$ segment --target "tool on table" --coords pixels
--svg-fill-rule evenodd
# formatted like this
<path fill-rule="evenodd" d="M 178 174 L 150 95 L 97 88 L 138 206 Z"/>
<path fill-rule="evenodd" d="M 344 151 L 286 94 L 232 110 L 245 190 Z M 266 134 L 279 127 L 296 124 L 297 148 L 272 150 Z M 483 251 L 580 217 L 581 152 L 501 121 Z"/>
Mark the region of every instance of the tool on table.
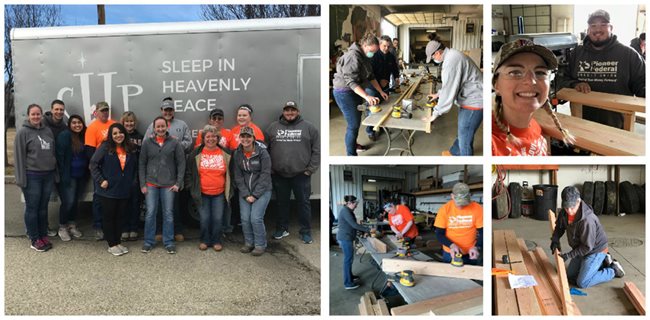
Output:
<path fill-rule="evenodd" d="M 409 270 L 404 270 L 402 271 L 397 272 L 394 274 L 394 278 L 399 281 L 400 284 L 407 287 L 411 287 L 415 285 L 414 277 L 413 275 L 413 271 Z"/>
<path fill-rule="evenodd" d="M 452 266 L 459 267 L 463 267 L 464 263 L 462 257 L 463 257 L 462 253 L 458 252 L 460 253 L 456 253 L 452 258 L 451 262 Z"/>
<path fill-rule="evenodd" d="M 411 250 L 412 248 L 412 239 L 408 237 L 404 237 L 398 240 L 401 242 L 400 248 L 399 246 L 396 251 L 396 256 L 401 257 L 408 257 L 412 256 Z"/>
<path fill-rule="evenodd" d="M 512 274 L 516 274 L 511 270 L 496 268 L 492 268 L 492 275 L 495 276 L 505 275 Z"/>
<path fill-rule="evenodd" d="M 369 111 L 372 113 L 378 113 L 382 111 L 381 107 L 378 105 L 372 105 L 374 106 L 369 106 Z"/>

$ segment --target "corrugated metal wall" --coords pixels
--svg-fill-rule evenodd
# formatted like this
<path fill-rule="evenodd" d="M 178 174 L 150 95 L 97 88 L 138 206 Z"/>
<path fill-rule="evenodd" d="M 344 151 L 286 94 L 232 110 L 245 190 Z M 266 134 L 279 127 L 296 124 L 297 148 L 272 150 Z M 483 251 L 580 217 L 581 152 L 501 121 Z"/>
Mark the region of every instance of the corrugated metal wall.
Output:
<path fill-rule="evenodd" d="M 452 48 L 461 51 L 463 51 L 481 47 L 482 36 L 481 27 L 483 23 L 483 18 L 471 18 L 456 21 L 452 21 L 451 19 L 444 24 L 412 24 L 399 26 L 399 34 L 400 42 L 406 44 L 410 43 L 409 28 L 431 28 L 452 27 Z M 466 23 L 475 23 L 474 32 L 470 34 L 466 33 Z M 405 59 L 410 56 L 409 47 L 403 44 L 402 48 Z"/>
<path fill-rule="evenodd" d="M 354 195 L 360 200 L 362 200 L 362 176 L 369 176 L 393 178 L 406 179 L 406 175 L 403 171 L 389 168 L 385 166 L 376 166 L 376 169 L 371 166 L 360 166 L 330 165 L 330 204 L 335 216 L 337 216 L 342 204 L 345 195 Z M 353 181 L 344 181 L 343 171 L 346 170 L 352 171 Z M 358 218 L 362 218 L 363 212 L 362 205 L 359 205 L 355 211 Z"/>

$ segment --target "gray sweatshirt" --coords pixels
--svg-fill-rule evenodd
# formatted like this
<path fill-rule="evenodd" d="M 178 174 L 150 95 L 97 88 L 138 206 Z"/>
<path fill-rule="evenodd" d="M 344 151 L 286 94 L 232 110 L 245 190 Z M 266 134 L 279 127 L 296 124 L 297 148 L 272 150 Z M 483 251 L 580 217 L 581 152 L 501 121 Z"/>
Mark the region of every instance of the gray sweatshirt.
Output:
<path fill-rule="evenodd" d="M 341 89 L 348 88 L 354 90 L 357 86 L 367 87 L 371 86 L 368 82 L 375 79 L 372 69 L 371 60 L 365 56 L 358 44 L 354 43 L 349 48 L 347 52 L 337 60 L 336 67 L 336 72 L 334 75 L 333 83 L 334 89 Z"/>
<path fill-rule="evenodd" d="M 476 108 L 483 108 L 483 84 L 482 73 L 472 60 L 461 52 L 457 50 L 445 47 L 443 55 L 443 62 L 441 68 L 441 74 L 442 86 L 438 91 L 438 103 L 433 112 L 438 116 L 447 113 L 455 103 L 459 106 L 470 106 Z"/>
<path fill-rule="evenodd" d="M 313 173 L 318 169 L 320 162 L 320 139 L 318 130 L 309 122 L 298 116 L 293 122 L 289 122 L 281 116 L 279 120 L 270 124 L 265 134 L 268 140 L 268 147 L 272 162 L 272 172 L 281 176 L 289 178 L 302 174 L 306 171 Z"/>
<path fill-rule="evenodd" d="M 16 184 L 22 188 L 27 187 L 27 171 L 45 172 L 56 170 L 56 164 L 55 141 L 53 134 L 50 128 L 41 124 L 38 128 L 33 125 L 26 119 L 22 126 L 17 132 L 14 144 L 14 156 Z M 58 180 L 58 175 L 54 175 L 57 182 Z"/>
<path fill-rule="evenodd" d="M 238 190 L 238 196 L 244 199 L 250 195 L 258 199 L 266 192 L 272 190 L 271 167 L 271 160 L 265 145 L 258 141 L 254 141 L 254 150 L 250 158 L 245 157 L 242 144 L 236 149 L 233 156 L 235 184 Z"/>
<path fill-rule="evenodd" d="M 187 124 L 182 120 L 173 118 L 169 125 L 168 132 L 171 136 L 176 138 L 180 143 L 185 154 L 187 154 L 192 151 L 193 145 L 193 141 L 192 137 L 191 132 Z M 143 138 L 147 139 L 154 135 L 153 128 L 153 122 L 148 127 Z"/>
<path fill-rule="evenodd" d="M 562 209 L 557 217 L 556 228 L 553 234 L 553 239 L 559 240 L 566 230 L 568 242 L 572 249 L 567 255 L 568 259 L 578 256 L 586 256 L 595 253 L 602 252 L 608 245 L 608 238 L 602 225 L 590 206 L 581 200 L 581 203 L 574 221 L 572 224 L 568 224 L 568 214 Z"/>
<path fill-rule="evenodd" d="M 338 223 L 337 240 L 351 241 L 355 239 L 356 235 L 355 229 L 366 233 L 370 232 L 369 228 L 368 228 L 357 223 L 354 213 L 347 206 L 343 206 L 338 215 Z"/>
<path fill-rule="evenodd" d="M 160 187 L 170 187 L 175 185 L 182 189 L 183 187 L 186 162 L 186 158 L 181 145 L 176 138 L 171 137 L 168 133 L 162 147 L 158 143 L 155 137 L 148 137 L 144 139 L 139 160 L 139 174 L 140 188 L 145 187 L 148 182 Z"/>

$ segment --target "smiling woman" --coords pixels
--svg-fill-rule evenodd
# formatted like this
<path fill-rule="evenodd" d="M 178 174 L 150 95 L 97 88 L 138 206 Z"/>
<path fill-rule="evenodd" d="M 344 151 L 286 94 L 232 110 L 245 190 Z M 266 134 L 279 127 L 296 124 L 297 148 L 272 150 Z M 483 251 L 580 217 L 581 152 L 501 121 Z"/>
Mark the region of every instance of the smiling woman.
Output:
<path fill-rule="evenodd" d="M 533 113 L 540 108 L 544 108 L 551 116 L 555 124 L 564 136 L 564 142 L 568 144 L 573 143 L 573 137 L 565 130 L 551 109 L 548 101 L 550 82 L 550 71 L 557 69 L 558 64 L 555 55 L 549 50 L 528 40 L 520 39 L 503 45 L 495 57 L 492 83 L 496 95 L 494 103 L 492 139 L 492 154 L 496 156 L 543 156 L 548 154 L 548 148 L 546 140 L 541 133 L 541 127 L 533 118 Z"/>

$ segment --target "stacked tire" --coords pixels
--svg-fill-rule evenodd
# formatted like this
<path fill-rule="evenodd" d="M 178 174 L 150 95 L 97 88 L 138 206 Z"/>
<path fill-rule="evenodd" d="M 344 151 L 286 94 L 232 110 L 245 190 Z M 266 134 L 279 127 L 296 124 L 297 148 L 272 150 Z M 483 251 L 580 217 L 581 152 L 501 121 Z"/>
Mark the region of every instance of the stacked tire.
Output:
<path fill-rule="evenodd" d="M 606 189 L 605 182 L 601 181 L 594 182 L 594 187 L 593 204 L 592 206 L 595 214 L 600 215 L 604 212 L 606 199 Z"/>
<path fill-rule="evenodd" d="M 619 203 L 620 207 L 620 211 L 629 214 L 642 212 L 639 199 L 638 190 L 640 186 L 637 188 L 632 184 L 628 180 L 620 183 L 619 187 L 620 197 L 620 201 Z M 643 190 L 641 190 L 641 197 L 645 202 L 644 194 Z"/>
<path fill-rule="evenodd" d="M 516 182 L 511 182 L 508 186 L 508 190 L 510 195 L 511 209 L 509 214 L 509 218 L 518 218 L 521 216 L 521 212 L 522 196 L 523 190 L 520 184 Z"/>

